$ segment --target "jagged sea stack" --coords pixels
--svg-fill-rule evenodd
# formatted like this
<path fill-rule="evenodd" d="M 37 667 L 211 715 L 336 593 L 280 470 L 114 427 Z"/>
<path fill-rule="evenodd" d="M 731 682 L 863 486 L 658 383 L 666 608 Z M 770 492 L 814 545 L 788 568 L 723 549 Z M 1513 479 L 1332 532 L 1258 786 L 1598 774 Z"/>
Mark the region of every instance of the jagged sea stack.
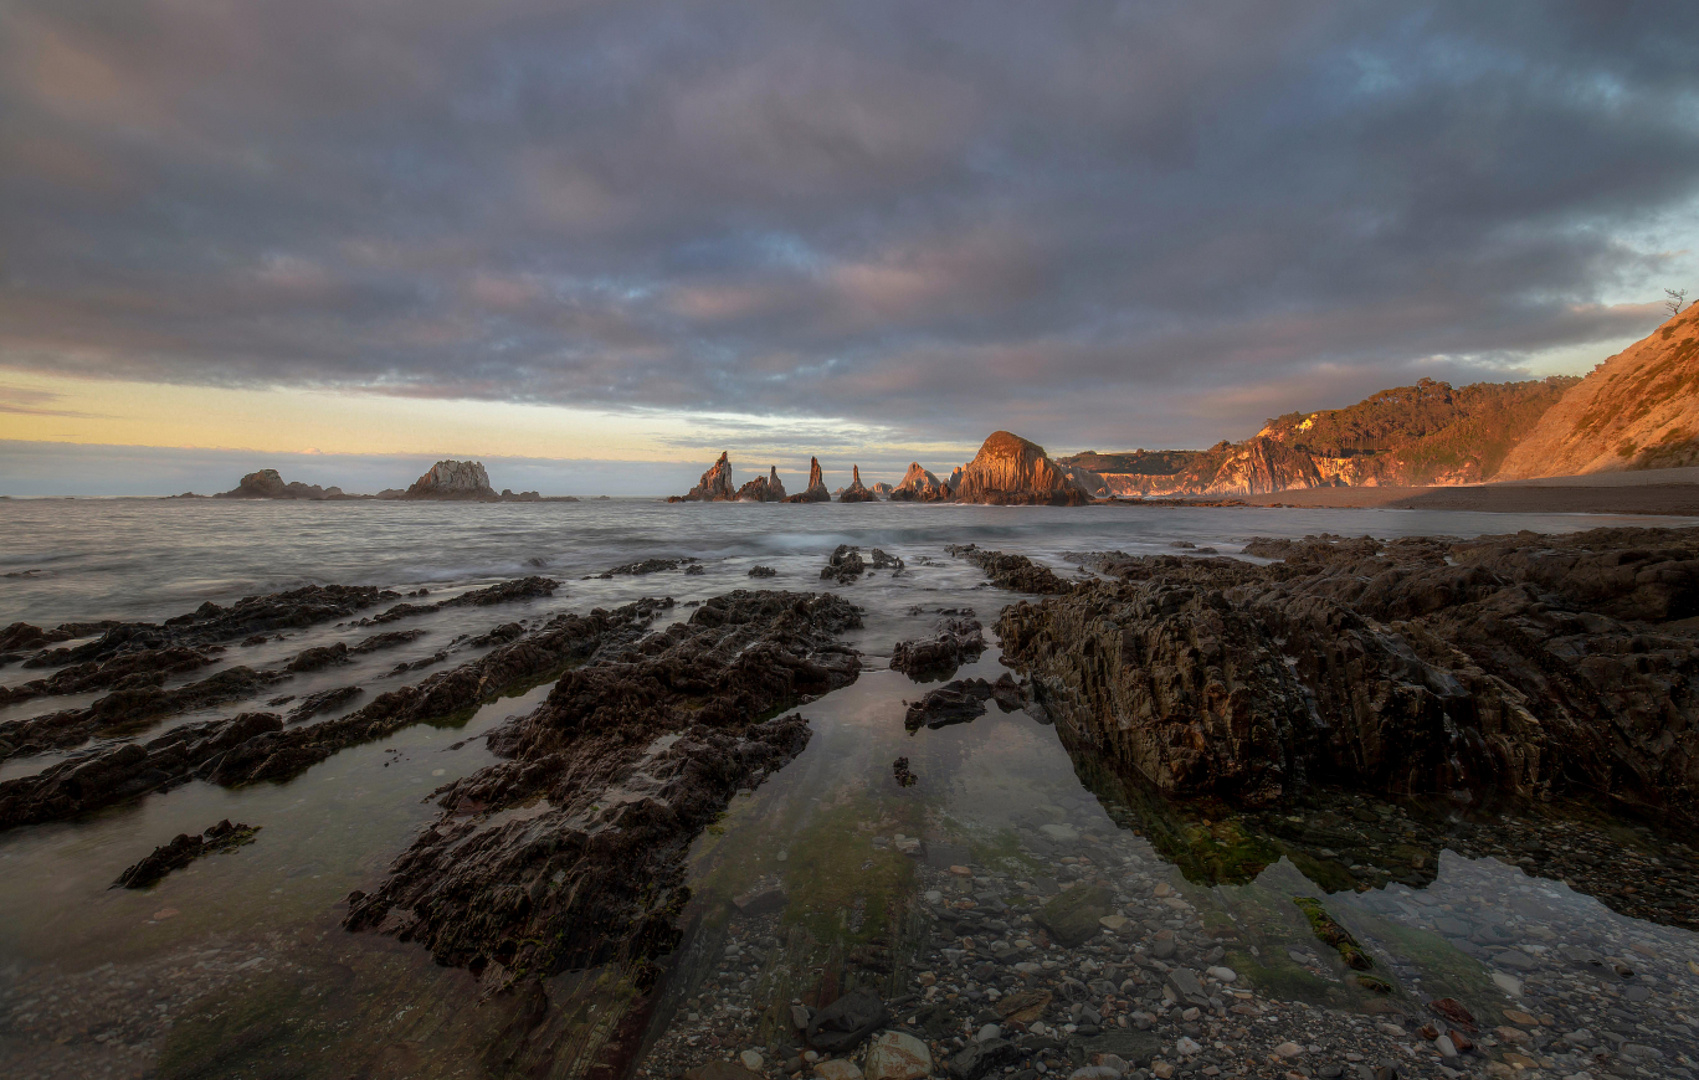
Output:
<path fill-rule="evenodd" d="M 975 457 L 965 468 L 954 494 L 957 502 L 1020 505 L 1029 504 L 1080 505 L 1091 501 L 1091 495 L 1045 455 L 1043 447 L 1006 431 L 998 431 L 988 437 Z"/>
<path fill-rule="evenodd" d="M 824 483 L 822 471 L 816 457 L 811 457 L 809 482 L 806 490 L 784 500 L 793 503 L 831 502 L 831 496 Z"/>
<path fill-rule="evenodd" d="M 770 502 L 781 502 L 786 500 L 786 494 L 782 483 L 778 477 L 774 466 L 767 477 L 757 477 L 738 489 L 737 501 Z"/>
<path fill-rule="evenodd" d="M 839 502 L 844 503 L 873 502 L 878 500 L 878 496 L 864 486 L 859 475 L 859 466 L 852 466 L 852 483 L 839 496 Z"/>
<path fill-rule="evenodd" d="M 901 482 L 890 492 L 889 501 L 908 501 L 931 502 L 944 501 L 949 498 L 949 492 L 933 473 L 924 469 L 917 462 L 910 465 Z"/>
<path fill-rule="evenodd" d="M 727 452 L 722 452 L 719 458 L 702 476 L 697 486 L 684 495 L 669 497 L 668 502 L 699 501 L 735 501 L 739 496 L 732 483 L 732 471 Z"/>

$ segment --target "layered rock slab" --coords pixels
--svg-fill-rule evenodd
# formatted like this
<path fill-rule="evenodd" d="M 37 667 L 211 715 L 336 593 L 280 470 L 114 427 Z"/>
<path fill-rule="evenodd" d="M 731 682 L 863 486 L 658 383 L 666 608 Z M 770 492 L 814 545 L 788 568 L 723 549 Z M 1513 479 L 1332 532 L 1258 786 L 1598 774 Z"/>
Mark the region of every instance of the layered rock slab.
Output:
<path fill-rule="evenodd" d="M 1068 740 L 1172 795 L 1216 794 L 1259 806 L 1318 783 L 1399 793 L 1466 791 L 1534 798 L 1561 791 L 1592 792 L 1650 813 L 1699 822 L 1699 635 L 1687 621 L 1699 613 L 1699 530 L 1603 530 L 1563 537 L 1523 534 L 1472 541 L 1320 539 L 1253 543 L 1246 552 L 1283 560 L 1263 567 L 1236 560 L 1160 556 L 1103 560 L 1099 568 L 1121 580 L 1080 585 L 1068 596 L 1007 608 L 998 627 L 1008 661 L 1032 675 L 1035 693 Z"/>
<path fill-rule="evenodd" d="M 438 792 L 445 813 L 392 865 L 390 877 L 371 893 L 353 895 L 347 926 L 377 929 L 426 944 L 437 958 L 504 983 L 519 972 L 542 975 L 615 961 L 643 970 L 677 941 L 675 919 L 687 898 L 682 861 L 692 839 L 724 808 L 738 788 L 753 786 L 800 751 L 810 737 L 807 722 L 798 716 L 766 717 L 855 680 L 860 656 L 837 640 L 842 631 L 860 624 L 856 608 L 836 596 L 740 590 L 705 602 L 690 619 L 562 676 L 541 708 L 492 732 L 490 746 L 505 759 Z"/>

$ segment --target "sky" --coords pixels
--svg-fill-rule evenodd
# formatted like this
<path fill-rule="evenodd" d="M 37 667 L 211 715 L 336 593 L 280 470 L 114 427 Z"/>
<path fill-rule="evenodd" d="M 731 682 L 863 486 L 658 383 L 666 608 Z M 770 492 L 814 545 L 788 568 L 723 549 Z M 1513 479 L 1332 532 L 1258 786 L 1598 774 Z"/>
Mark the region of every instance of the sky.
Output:
<path fill-rule="evenodd" d="M 590 494 L 674 491 L 729 449 L 741 481 L 772 464 L 799 481 L 814 453 L 832 470 L 895 480 L 910 459 L 945 471 L 1001 427 L 1055 451 L 1200 446 L 1253 434 L 1268 416 L 1344 404 L 1424 376 L 1460 383 L 1583 372 L 1662 322 L 1665 287 L 1699 293 L 1699 25 L 1688 3 L 1304 0 L 995 3 L 502 0 L 0 0 L 0 494 L 118 494 L 227 489 L 250 467 L 356 490 L 404 485 L 440 456 L 484 458 L 496 485 Z"/>

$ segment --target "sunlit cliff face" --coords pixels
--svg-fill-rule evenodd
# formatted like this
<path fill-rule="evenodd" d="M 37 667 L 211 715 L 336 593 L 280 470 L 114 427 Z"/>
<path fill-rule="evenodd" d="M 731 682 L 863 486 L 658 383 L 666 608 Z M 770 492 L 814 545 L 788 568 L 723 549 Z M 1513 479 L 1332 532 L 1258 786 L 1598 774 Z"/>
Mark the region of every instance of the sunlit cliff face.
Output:
<path fill-rule="evenodd" d="M 629 460 L 698 459 L 735 444 L 765 465 L 851 443 L 902 464 L 964 462 L 986 430 L 1005 425 L 1052 447 L 1206 445 L 1293 409 L 1337 406 L 1423 375 L 1457 381 L 1585 369 L 1656 324 L 1661 288 L 1695 278 L 1699 133 L 1687 121 L 1699 25 L 1685 11 L 1438 2 L 1415 12 L 1314 0 L 1215 6 L 1064 2 L 990 13 L 970 4 L 675 2 L 388 5 L 329 0 L 186 6 L 161 0 L 19 1 L 8 6 L 0 53 L 0 437 L 25 441 L 369 454 L 444 453 Z"/>

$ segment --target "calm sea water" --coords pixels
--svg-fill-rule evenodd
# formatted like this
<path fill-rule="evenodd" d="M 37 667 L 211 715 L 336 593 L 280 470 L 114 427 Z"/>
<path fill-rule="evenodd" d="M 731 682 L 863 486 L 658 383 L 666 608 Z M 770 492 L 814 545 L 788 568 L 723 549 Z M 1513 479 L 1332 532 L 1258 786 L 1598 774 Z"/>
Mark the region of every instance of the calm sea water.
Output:
<path fill-rule="evenodd" d="M 1080 783 L 1053 730 L 1016 713 L 910 738 L 900 722 L 914 684 L 884 667 L 892 644 L 930 627 L 910 609 L 973 606 L 988 627 L 1010 597 L 942 548 L 965 542 L 1027 554 L 1064 570 L 1071 551 L 1172 552 L 1177 541 L 1235 554 L 1252 536 L 1485 534 L 1650 523 L 1647 519 L 1390 511 L 1095 507 L 1074 509 L 891 505 L 668 505 L 643 499 L 544 504 L 244 503 L 134 500 L 0 501 L 0 623 L 167 618 L 200 605 L 310 583 L 371 584 L 443 595 L 517 575 L 545 573 L 564 582 L 554 598 L 525 606 L 449 611 L 409 623 L 427 631 L 416 647 L 298 678 L 287 689 L 298 695 L 349 683 L 387 690 L 388 669 L 497 622 L 666 594 L 684 602 L 743 587 L 820 589 L 819 566 L 838 543 L 882 548 L 909 561 L 902 577 L 881 573 L 843 589 L 868 615 L 854 638 L 869 668 L 859 681 L 806 707 L 817 735 L 799 759 L 737 805 L 693 865 L 702 905 L 723 901 L 758 875 L 820 862 L 799 857 L 813 845 L 867 844 L 896 819 L 933 844 L 996 847 L 1031 827 L 1034 809 L 1131 860 L 1143 859 L 1199 906 L 1245 920 L 1262 918 L 1246 889 L 1190 885 L 1141 838 L 1120 828 Z M 488 706 L 456 729 L 421 727 L 345 751 L 290 782 L 232 791 L 196 783 L 82 820 L 0 833 L 0 1074 L 8 1077 L 324 1075 L 477 1076 L 509 1016 L 463 972 L 436 967 L 418 947 L 339 929 L 342 897 L 371 886 L 437 810 L 422 795 L 493 760 L 477 735 L 543 701 L 548 686 Z M 1634 942 L 1678 965 L 1699 955 L 1697 935 L 1618 916 L 1591 898 L 1496 861 L 1447 857 L 1431 887 L 1337 898 L 1335 914 L 1375 941 L 1500 905 L 1493 917 L 1530 941 L 1531 956 L 1570 945 L 1616 956 Z M 198 832 L 222 818 L 264 826 L 255 845 L 201 861 L 141 893 L 107 888 L 121 869 L 180 832 Z M 365 634 L 350 627 L 313 627 L 240 655 L 251 666 L 279 663 L 302 648 Z M 705 574 L 585 580 L 611 566 L 658 555 L 703 559 Z M 1699 999 L 1660 991 L 1649 1000 L 1618 1003 L 1664 1038 Z M 817 919 L 821 893 L 797 880 L 785 919 Z M 1259 882 L 1272 895 L 1309 887 L 1285 861 Z M 924 785 L 908 793 L 890 784 L 891 760 L 910 755 Z M 1264 939 L 1314 950 L 1314 943 L 1285 923 L 1263 927 Z M 54 698 L 0 711 L 0 722 L 88 699 Z M 36 771 L 56 758 L 0 764 L 0 779 Z M 1417 984 L 1437 960 L 1427 957 L 1398 970 Z M 995 646 L 967 674 L 997 677 Z M 588 1038 L 594 1024 L 567 1020 L 562 1038 Z M 778 578 L 749 579 L 756 564 L 777 568 Z M 15 667 L 0 670 L 8 684 L 35 675 Z M 867 860 L 898 857 L 868 846 Z"/>

